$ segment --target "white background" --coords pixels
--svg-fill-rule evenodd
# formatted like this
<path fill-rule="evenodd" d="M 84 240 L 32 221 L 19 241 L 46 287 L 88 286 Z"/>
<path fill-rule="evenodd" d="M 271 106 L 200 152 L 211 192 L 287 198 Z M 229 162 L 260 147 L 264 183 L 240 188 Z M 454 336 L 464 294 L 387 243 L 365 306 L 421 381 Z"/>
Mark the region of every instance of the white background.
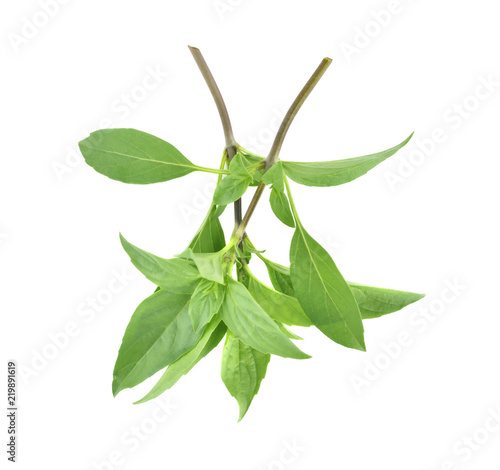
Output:
<path fill-rule="evenodd" d="M 19 370 L 18 468 L 85 469 L 139 468 L 214 469 L 379 469 L 390 470 L 493 469 L 500 462 L 500 412 L 498 276 L 499 254 L 498 204 L 500 159 L 498 141 L 500 87 L 498 5 L 494 0 L 469 2 L 417 0 L 329 1 L 200 0 L 187 2 L 74 0 L 58 3 L 47 17 L 39 1 L 4 2 L 1 15 L 3 71 L 1 77 L 2 139 L 0 249 L 3 378 L 8 358 L 17 360 Z M 415 130 L 415 137 L 402 151 L 355 182 L 336 188 L 292 187 L 305 228 L 330 251 L 347 280 L 428 294 L 426 298 L 401 312 L 365 323 L 367 353 L 342 348 L 314 330 L 295 329 L 306 338 L 299 346 L 314 357 L 304 362 L 273 357 L 260 391 L 243 422 L 237 424 L 237 405 L 220 380 L 220 347 L 155 403 L 131 405 L 149 390 L 156 378 L 112 398 L 112 370 L 123 332 L 136 305 L 152 291 L 152 285 L 132 268 L 118 241 L 119 232 L 144 249 L 167 258 L 181 251 L 194 234 L 205 212 L 215 176 L 198 173 L 167 183 L 141 187 L 110 181 L 76 159 L 77 143 L 90 131 L 106 126 L 138 128 L 166 139 L 198 165 L 218 166 L 224 140 L 215 107 L 186 45 L 200 47 L 223 92 L 239 143 L 254 141 L 254 149 L 266 154 L 279 118 L 325 55 L 334 62 L 299 114 L 283 146 L 282 159 L 311 161 L 353 157 L 393 147 Z M 292 231 L 273 219 L 265 197 L 248 229 L 257 246 L 284 264 Z M 162 72 L 144 93 L 141 83 L 154 69 Z M 233 228 L 229 210 L 223 218 L 227 232 Z M 123 105 L 123 95 L 133 96 L 131 104 Z M 255 271 L 266 276 L 256 260 Z M 437 145 L 428 140 L 440 134 Z M 8 437 L 2 425 L 2 443 Z"/>

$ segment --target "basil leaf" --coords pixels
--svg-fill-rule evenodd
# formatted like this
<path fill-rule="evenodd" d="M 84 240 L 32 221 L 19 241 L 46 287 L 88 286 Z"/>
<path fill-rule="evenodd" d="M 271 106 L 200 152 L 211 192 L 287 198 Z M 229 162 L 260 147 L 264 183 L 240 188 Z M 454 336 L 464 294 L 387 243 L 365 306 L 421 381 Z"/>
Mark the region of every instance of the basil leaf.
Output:
<path fill-rule="evenodd" d="M 297 340 L 303 340 L 303 338 L 295 334 L 284 326 L 282 323 L 278 322 L 276 322 L 279 328 L 287 338 Z"/>
<path fill-rule="evenodd" d="M 193 252 L 200 253 L 216 252 L 221 250 L 226 245 L 223 230 L 217 215 L 218 208 L 216 206 L 212 206 L 200 228 L 189 245 Z"/>
<path fill-rule="evenodd" d="M 290 250 L 290 258 L 291 262 L 290 273 L 295 293 L 305 313 L 316 327 L 332 340 L 344 346 L 365 351 L 364 336 L 364 331 L 360 312 L 352 292 L 330 256 L 305 230 L 297 220 L 297 228 L 292 239 Z"/>
<path fill-rule="evenodd" d="M 191 295 L 172 293 L 162 289 L 146 299 L 137 307 L 125 332 L 113 373 L 113 393 L 115 397 L 121 390 L 135 386 L 176 360 L 196 345 L 203 332 L 195 333 L 188 312 L 188 306 Z"/>
<path fill-rule="evenodd" d="M 274 186 L 271 191 L 270 198 L 270 204 L 273 212 L 280 221 L 286 225 L 293 228 L 295 227 L 293 216 L 291 211 L 288 199 L 285 193 L 281 191 L 278 191 Z"/>
<path fill-rule="evenodd" d="M 226 333 L 226 326 L 221 322 L 220 318 L 215 317 L 207 326 L 197 344 L 193 348 L 171 364 L 167 368 L 153 388 L 141 399 L 133 404 L 143 403 L 157 397 L 170 388 L 184 375 L 188 373 L 198 362 L 217 346 Z"/>
<path fill-rule="evenodd" d="M 79 148 L 87 163 L 98 172 L 112 179 L 126 183 L 143 184 L 162 182 L 181 177 L 200 169 L 179 152 L 175 147 L 159 138 L 147 133 L 133 129 L 103 129 L 91 133 L 89 137 L 79 142 Z"/>
<path fill-rule="evenodd" d="M 249 275 L 248 284 L 248 289 L 255 300 L 270 317 L 275 320 L 289 325 L 306 326 L 311 326 L 311 321 L 306 315 L 297 299 L 284 294 L 268 287 L 251 275 Z"/>
<path fill-rule="evenodd" d="M 254 397 L 259 391 L 260 385 L 265 376 L 270 359 L 270 355 L 261 352 L 247 345 L 241 341 L 228 330 L 223 351 L 221 371 L 221 376 L 224 383 L 230 394 L 235 397 L 239 405 L 239 422 L 244 417 Z"/>
<path fill-rule="evenodd" d="M 219 205 L 226 205 L 235 201 L 241 197 L 245 192 L 253 179 L 251 175 L 245 167 L 241 154 L 237 153 L 230 162 L 229 168 L 230 174 L 224 177 L 216 187 L 213 198 L 213 203 Z"/>
<path fill-rule="evenodd" d="M 190 247 L 182 253 L 176 256 L 183 259 L 193 260 L 199 271 L 199 273 L 203 278 L 223 284 L 224 282 L 224 277 L 222 265 L 222 252 L 208 253 L 195 253 Z"/>
<path fill-rule="evenodd" d="M 240 339 L 246 344 L 264 353 L 270 353 L 285 357 L 300 359 L 311 357 L 301 351 L 281 332 L 276 324 L 253 298 L 244 285 L 228 276 L 226 279 L 227 288 L 225 297 L 221 308 L 219 314 L 224 322 L 234 335 Z"/>
<path fill-rule="evenodd" d="M 419 294 L 408 292 L 382 288 L 374 287 L 353 283 L 348 283 L 358 304 L 363 319 L 377 318 L 381 316 L 395 312 L 419 300 L 425 296 L 424 294 Z"/>
<path fill-rule="evenodd" d="M 383 161 L 394 154 L 408 143 L 413 134 L 412 134 L 400 144 L 394 147 L 384 151 L 370 155 L 348 159 L 320 162 L 289 162 L 283 161 L 283 167 L 286 174 L 289 178 L 298 183 L 305 185 L 322 187 L 340 185 L 351 181 L 363 175 Z"/>
<path fill-rule="evenodd" d="M 284 192 L 285 188 L 284 179 L 284 174 L 283 165 L 282 161 L 278 161 L 266 171 L 262 177 L 262 181 L 266 184 L 272 184 L 275 189 L 280 192 Z"/>
<path fill-rule="evenodd" d="M 363 320 L 367 319 L 376 318 L 388 314 L 393 313 L 419 300 L 426 295 L 384 288 L 369 286 L 348 281 L 347 283 L 352 291 L 358 305 Z M 293 289 L 289 268 L 273 262 L 261 256 L 261 258 L 265 263 L 272 283 L 275 289 L 280 292 L 285 293 L 289 296 L 295 297 L 295 293 Z"/>
<path fill-rule="evenodd" d="M 135 246 L 130 243 L 120 234 L 120 239 L 124 249 L 130 257 L 132 262 L 136 268 L 150 280 L 162 289 L 173 292 L 189 294 L 193 292 L 200 279 L 200 274 L 193 261 L 179 258 L 169 259 L 160 258 Z"/>
<path fill-rule="evenodd" d="M 197 332 L 204 326 L 211 321 L 212 318 L 219 310 L 223 300 L 225 291 L 223 286 L 219 283 L 203 279 L 202 279 L 196 288 L 191 298 L 189 306 L 189 315 L 191 319 L 194 330 Z"/>

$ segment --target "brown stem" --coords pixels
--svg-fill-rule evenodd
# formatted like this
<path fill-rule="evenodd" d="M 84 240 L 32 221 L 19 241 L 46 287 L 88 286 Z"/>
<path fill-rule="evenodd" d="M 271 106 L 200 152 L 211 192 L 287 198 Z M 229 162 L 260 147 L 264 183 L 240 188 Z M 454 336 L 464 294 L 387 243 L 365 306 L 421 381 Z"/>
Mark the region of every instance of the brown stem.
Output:
<path fill-rule="evenodd" d="M 276 136 L 271 149 L 265 161 L 266 165 L 264 171 L 264 173 L 273 165 L 278 161 L 280 151 L 285 137 L 292 122 L 302 105 L 310 94 L 325 72 L 331 63 L 331 58 L 324 58 L 320 64 L 295 99 L 282 122 Z M 258 186 L 241 223 L 237 228 L 235 233 L 241 240 L 244 235 L 245 231 L 265 188 L 265 185 L 262 181 Z"/>

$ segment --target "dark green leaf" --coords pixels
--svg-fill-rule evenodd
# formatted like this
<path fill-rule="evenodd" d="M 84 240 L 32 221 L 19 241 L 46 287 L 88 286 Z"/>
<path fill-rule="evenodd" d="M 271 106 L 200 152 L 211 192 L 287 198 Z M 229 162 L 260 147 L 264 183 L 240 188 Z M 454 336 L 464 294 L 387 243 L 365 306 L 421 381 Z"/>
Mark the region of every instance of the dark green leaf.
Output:
<path fill-rule="evenodd" d="M 270 198 L 270 204 L 273 212 L 280 221 L 286 225 L 293 228 L 295 225 L 292 213 L 290 207 L 288 199 L 285 193 L 277 190 L 274 186 L 271 191 Z"/>
<path fill-rule="evenodd" d="M 133 129 L 103 129 L 91 133 L 90 136 L 80 142 L 79 147 L 87 163 L 100 173 L 112 179 L 126 183 L 147 184 L 166 181 L 183 176 L 200 169 L 186 158 L 172 145 L 150 134 Z"/>
<path fill-rule="evenodd" d="M 135 267 L 151 281 L 161 288 L 172 292 L 183 293 L 192 293 L 200 280 L 200 275 L 194 262 L 190 260 L 177 258 L 171 259 L 166 259 L 158 257 L 135 246 L 130 243 L 120 234 L 120 239 L 123 247 L 129 256 Z"/>
<path fill-rule="evenodd" d="M 289 268 L 274 262 L 268 259 L 261 255 L 258 256 L 265 264 L 272 284 L 276 290 L 291 297 L 295 297 L 295 293 L 293 287 L 290 275 L 290 270 Z"/>
<path fill-rule="evenodd" d="M 223 381 L 231 395 L 237 399 L 239 406 L 239 421 L 244 417 L 254 397 L 258 392 L 261 383 L 265 376 L 268 364 L 270 360 L 270 355 L 261 352 L 247 345 L 241 341 L 228 330 L 224 346 L 222 359 L 221 376 Z"/>
<path fill-rule="evenodd" d="M 297 220 L 297 228 L 292 239 L 290 254 L 291 265 L 290 272 L 293 285 L 296 295 L 305 313 L 316 327 L 332 340 L 344 346 L 365 351 L 362 319 L 360 312 L 352 292 L 330 256 L 305 230 Z"/>
<path fill-rule="evenodd" d="M 176 360 L 196 345 L 203 332 L 195 333 L 188 313 L 188 307 L 191 294 L 181 294 L 169 292 L 161 289 L 143 301 L 135 311 L 125 332 L 113 373 L 113 393 L 115 397 L 121 390 L 135 386 Z"/>
<path fill-rule="evenodd" d="M 264 353 L 269 353 L 278 355 L 284 357 L 290 357 L 298 359 L 303 359 L 311 357 L 301 351 L 281 332 L 276 324 L 259 305 L 253 298 L 244 285 L 228 276 L 226 282 L 227 288 L 225 298 L 219 313 L 222 319 L 235 336 L 239 338 L 246 344 Z"/>
<path fill-rule="evenodd" d="M 389 157 L 393 155 L 400 149 L 406 145 L 413 135 L 412 133 L 407 139 L 400 144 L 392 148 L 375 154 L 343 160 L 339 160 L 320 162 L 282 162 L 286 175 L 296 182 L 302 184 L 310 186 L 333 186 L 343 184 L 351 181 L 365 174 L 371 169 Z"/>
<path fill-rule="evenodd" d="M 202 279 L 196 288 L 191 298 L 189 306 L 189 313 L 194 330 L 197 332 L 210 321 L 220 308 L 224 297 L 225 287 L 217 282 L 210 281 L 206 279 Z"/>
<path fill-rule="evenodd" d="M 134 404 L 142 403 L 148 401 L 157 397 L 167 390 L 171 388 L 182 376 L 186 374 L 204 357 L 217 346 L 226 333 L 226 327 L 217 316 L 206 327 L 200 339 L 193 349 L 187 352 L 169 366 L 163 374 L 157 383 L 147 395 Z"/>

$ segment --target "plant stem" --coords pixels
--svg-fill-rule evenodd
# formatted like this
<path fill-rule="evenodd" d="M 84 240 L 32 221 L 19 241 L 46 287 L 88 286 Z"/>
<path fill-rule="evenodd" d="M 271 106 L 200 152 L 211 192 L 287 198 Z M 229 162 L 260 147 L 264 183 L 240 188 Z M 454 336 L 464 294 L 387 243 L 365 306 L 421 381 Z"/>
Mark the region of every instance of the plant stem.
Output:
<path fill-rule="evenodd" d="M 199 48 L 188 46 L 199 69 L 202 74 L 216 104 L 220 117 L 224 133 L 228 160 L 231 161 L 237 152 L 238 145 L 235 141 L 227 108 L 214 78 Z M 241 223 L 242 217 L 242 212 L 241 199 L 234 202 L 234 211 L 235 225 L 237 226 Z"/>
<path fill-rule="evenodd" d="M 265 160 L 265 164 L 264 173 L 273 165 L 278 161 L 280 151 L 285 137 L 292 122 L 302 105 L 310 94 L 325 72 L 331 63 L 331 58 L 324 58 L 320 64 L 295 99 L 282 122 L 276 136 L 269 154 Z M 266 183 L 260 182 L 256 190 L 242 221 L 237 228 L 235 234 L 242 240 L 247 226 L 263 193 Z"/>

